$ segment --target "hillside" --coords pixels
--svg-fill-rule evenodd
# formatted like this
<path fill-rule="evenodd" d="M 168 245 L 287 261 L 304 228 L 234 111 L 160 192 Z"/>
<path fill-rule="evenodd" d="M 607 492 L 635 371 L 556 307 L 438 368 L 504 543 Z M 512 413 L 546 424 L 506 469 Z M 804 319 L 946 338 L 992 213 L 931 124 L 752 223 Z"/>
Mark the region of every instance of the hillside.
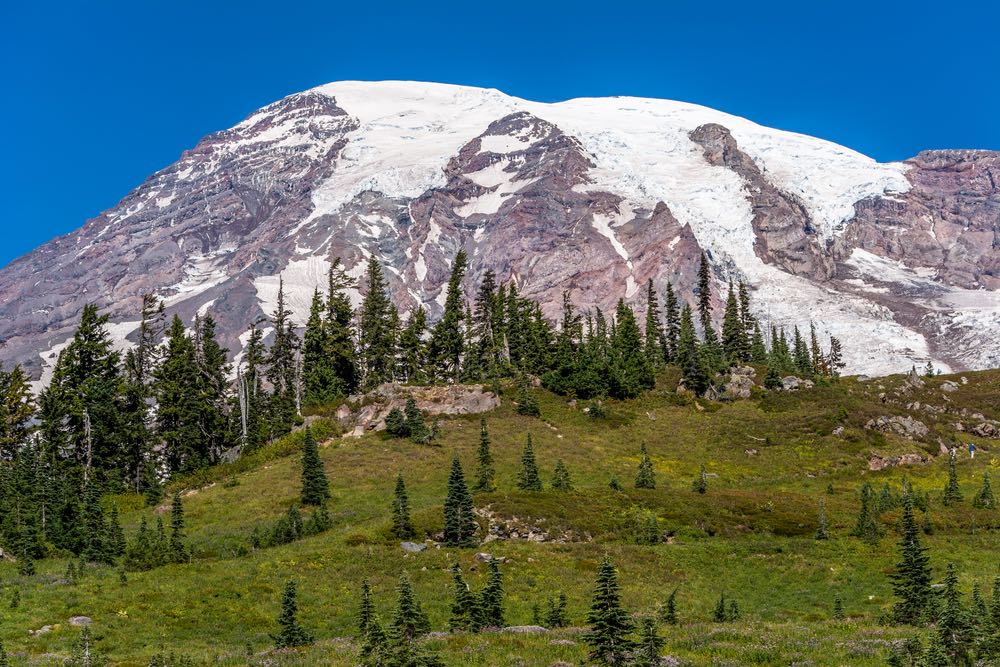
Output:
<path fill-rule="evenodd" d="M 442 508 L 451 457 L 458 454 L 470 482 L 475 476 L 479 415 L 443 418 L 437 439 L 427 446 L 370 432 L 359 438 L 340 437 L 330 417 L 336 406 L 324 407 L 314 429 L 325 437 L 320 450 L 332 492 L 332 529 L 283 546 L 251 549 L 251 533 L 269 527 L 299 498 L 301 432 L 232 463 L 218 465 L 170 484 L 183 498 L 192 562 L 129 573 L 122 584 L 117 570 L 91 565 L 75 584 L 65 581 L 66 559 L 39 560 L 37 575 L 24 577 L 11 562 L 0 563 L 0 638 L 16 664 L 61 664 L 79 634 L 70 617 L 89 616 L 96 649 L 118 664 L 142 666 L 163 649 L 187 656 L 200 665 L 356 665 L 358 647 L 353 641 L 362 579 L 369 578 L 383 621 L 391 619 L 398 576 L 407 571 L 435 631 L 446 631 L 452 592 L 451 565 L 458 561 L 474 591 L 485 583 L 486 566 L 475 557 L 482 551 L 502 560 L 508 625 L 530 625 L 533 606 L 563 591 L 567 596 L 570 627 L 539 634 L 498 633 L 434 635 L 427 641 L 449 665 L 581 664 L 587 651 L 577 629 L 584 625 L 598 563 L 608 554 L 619 570 L 625 609 L 637 615 L 653 614 L 675 588 L 680 624 L 662 627 L 667 653 L 686 664 L 883 665 L 892 641 L 926 632 L 883 624 L 893 598 L 887 576 L 896 560 L 897 508 L 881 513 L 886 535 L 874 546 L 850 535 L 858 513 L 860 485 L 900 489 L 904 478 L 928 497 L 932 533 L 924 536 L 938 583 L 948 562 L 955 562 L 966 599 L 974 582 L 987 594 L 993 585 L 1000 510 L 971 507 L 984 473 L 996 469 L 999 442 L 989 420 L 1000 420 L 1000 370 L 916 380 L 901 375 L 875 379 L 847 378 L 794 392 L 755 392 L 750 400 L 717 403 L 676 394 L 676 376 L 667 371 L 653 390 L 634 400 L 604 402 L 606 414 L 596 419 L 583 411 L 586 406 L 535 388 L 541 418 L 518 415 L 507 391 L 500 408 L 485 414 L 497 468 L 497 492 L 475 494 L 476 509 L 487 511 L 493 524 L 543 536 L 536 539 L 498 539 L 467 550 L 431 545 L 421 553 L 407 553 L 389 531 L 395 474 L 405 476 L 417 532 L 428 539 L 443 529 Z M 289 578 L 299 581 L 300 621 L 319 638 L 313 647 L 276 652 L 271 648 L 283 585 Z M 540 492 L 519 492 L 515 484 L 526 435 L 530 433 L 546 489 Z M 941 503 L 948 461 L 940 450 L 961 435 L 957 466 L 964 502 L 946 508 Z M 131 540 L 142 518 L 155 523 L 154 510 L 132 495 L 104 499 L 118 504 L 127 536 Z M 865 427 L 873 418 L 908 415 L 928 428 L 913 438 Z M 633 489 L 643 441 L 654 463 L 656 489 Z M 742 615 L 736 624 L 709 621 L 721 593 L 738 602 Z M 658 544 L 635 544 L 634 517 L 656 514 Z M 549 483 L 558 458 L 566 462 L 575 490 L 553 491 Z M 832 540 L 815 540 L 820 501 L 824 502 Z M 924 462 L 879 468 L 881 461 L 908 454 Z M 699 495 L 691 487 L 704 464 L 708 491 Z M 834 599 L 842 598 L 847 620 L 832 620 Z M 977 442 L 979 455 L 970 460 L 963 445 Z M 608 487 L 613 476 L 622 483 L 620 492 Z"/>
<path fill-rule="evenodd" d="M 225 348 L 238 355 L 247 325 L 272 311 L 282 282 L 297 326 L 305 324 L 313 291 L 338 257 L 352 277 L 361 277 L 371 256 L 385 267 L 389 290 L 402 313 L 423 305 L 432 322 L 441 314 L 450 262 L 461 248 L 471 258 L 465 286 L 471 289 L 489 271 L 540 303 L 547 318 L 557 317 L 565 290 L 578 308 L 611 310 L 620 297 L 641 308 L 647 280 L 661 293 L 669 282 L 681 294 L 690 294 L 702 253 L 712 262 L 712 297 L 721 305 L 728 280 L 749 285 L 760 322 L 789 329 L 815 322 L 823 335 L 869 342 L 845 350 L 850 373 L 888 374 L 927 363 L 956 371 L 1000 366 L 1000 246 L 996 223 L 1000 209 L 1000 157 L 995 151 L 929 150 L 903 162 L 883 164 L 832 142 L 761 126 L 731 114 L 677 101 L 639 98 L 583 98 L 548 104 L 524 100 L 495 90 L 430 83 L 342 81 L 299 92 L 254 111 L 236 126 L 210 134 L 85 225 L 0 269 L 0 362 L 21 364 L 43 385 L 86 303 L 109 313 L 119 347 L 137 343 L 141 296 L 155 293 L 188 324 L 197 314 L 213 313 Z"/>

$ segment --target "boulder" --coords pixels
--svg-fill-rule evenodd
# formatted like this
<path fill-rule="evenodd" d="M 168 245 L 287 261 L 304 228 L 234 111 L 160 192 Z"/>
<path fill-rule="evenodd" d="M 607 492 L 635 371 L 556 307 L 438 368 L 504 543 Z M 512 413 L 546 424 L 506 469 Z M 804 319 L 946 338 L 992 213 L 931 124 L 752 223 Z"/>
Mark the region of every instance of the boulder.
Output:
<path fill-rule="evenodd" d="M 45 625 L 40 628 L 36 630 L 29 631 L 30 636 L 38 636 L 47 634 L 51 632 L 54 626 L 51 625 Z"/>
<path fill-rule="evenodd" d="M 482 414 L 501 405 L 497 394 L 484 390 L 481 385 L 407 386 L 386 382 L 367 394 L 353 396 L 337 410 L 336 417 L 349 435 L 358 436 L 369 430 L 384 430 L 386 416 L 395 408 L 403 410 L 409 398 L 413 398 L 419 410 L 427 416 Z"/>
<path fill-rule="evenodd" d="M 745 399 L 751 397 L 751 391 L 754 386 L 753 376 L 755 372 L 753 368 L 750 367 L 732 368 L 727 380 L 723 386 L 722 399 L 732 400 Z"/>
<path fill-rule="evenodd" d="M 959 386 L 958 384 L 954 382 L 949 380 L 944 382 L 941 386 L 941 390 L 947 392 L 954 392 L 958 390 Z"/>
<path fill-rule="evenodd" d="M 79 627 L 91 625 L 93 621 L 90 617 L 84 616 L 72 616 L 69 620 L 70 625 Z"/>
<path fill-rule="evenodd" d="M 981 437 L 992 438 L 1000 437 L 1000 429 L 992 423 L 988 422 L 981 422 L 971 429 L 971 433 L 972 433 Z"/>
<path fill-rule="evenodd" d="M 782 387 L 785 391 L 792 391 L 802 389 L 812 388 L 814 384 L 811 380 L 799 378 L 795 376 L 787 376 L 781 379 Z"/>
<path fill-rule="evenodd" d="M 548 629 L 541 626 L 533 625 L 525 625 L 523 626 L 512 626 L 504 627 L 502 631 L 506 633 L 523 634 L 540 634 L 547 633 Z"/>
<path fill-rule="evenodd" d="M 879 455 L 873 455 L 869 458 L 868 465 L 869 470 L 876 471 L 880 471 L 884 469 L 901 465 L 911 465 L 920 464 L 926 462 L 925 458 L 919 454 L 911 453 L 898 456 L 883 457 Z"/>
<path fill-rule="evenodd" d="M 487 563 L 493 560 L 493 556 L 491 554 L 483 552 L 478 552 L 474 557 L 475 562 Z"/>
<path fill-rule="evenodd" d="M 902 416 L 895 415 L 891 416 L 882 416 L 869 420 L 865 425 L 865 429 L 888 433 L 893 433 L 911 439 L 915 437 L 921 437 L 926 436 L 929 432 L 928 427 L 921 422 L 909 416 Z"/>
<path fill-rule="evenodd" d="M 423 543 L 417 543 L 404 541 L 400 543 L 400 547 L 405 551 L 409 553 L 419 553 L 424 551 L 427 549 L 427 545 Z"/>

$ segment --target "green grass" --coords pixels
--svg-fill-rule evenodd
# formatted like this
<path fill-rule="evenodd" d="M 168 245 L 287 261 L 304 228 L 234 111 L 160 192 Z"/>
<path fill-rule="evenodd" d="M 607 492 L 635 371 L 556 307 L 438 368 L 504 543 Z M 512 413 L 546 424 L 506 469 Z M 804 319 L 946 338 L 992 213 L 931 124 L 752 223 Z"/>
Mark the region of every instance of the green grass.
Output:
<path fill-rule="evenodd" d="M 682 625 L 663 629 L 668 653 L 692 664 L 883 664 L 888 643 L 914 631 L 879 625 L 892 600 L 888 580 L 895 554 L 892 511 L 883 517 L 888 535 L 875 547 L 848 536 L 857 512 L 857 490 L 861 483 L 900 485 L 904 476 L 931 495 L 935 533 L 926 539 L 938 577 L 949 560 L 958 564 L 966 592 L 975 580 L 987 591 L 999 569 L 994 556 L 1000 512 L 970 508 L 984 470 L 997 468 L 1000 442 L 975 438 L 981 452 L 973 462 L 963 455 L 958 462 L 966 503 L 947 509 L 936 502 L 946 478 L 946 457 L 872 473 L 866 465 L 871 454 L 930 453 L 954 437 L 955 415 L 914 414 L 930 427 L 929 436 L 916 442 L 864 430 L 866 420 L 882 414 L 902 414 L 913 400 L 998 417 L 1000 372 L 968 373 L 969 383 L 942 399 L 941 377 L 903 395 L 901 376 L 859 383 L 852 379 L 806 391 L 719 405 L 685 400 L 662 387 L 635 401 L 607 402 L 608 418 L 595 421 L 560 397 L 539 390 L 542 419 L 517 416 L 508 403 L 487 416 L 498 470 L 498 492 L 476 495 L 477 507 L 490 509 L 496 517 L 576 540 L 567 542 L 496 541 L 475 549 L 431 548 L 421 554 L 405 554 L 389 533 L 389 507 L 397 471 L 405 476 L 418 532 L 430 536 L 442 530 L 441 508 L 450 459 L 457 452 L 471 481 L 475 468 L 479 416 L 445 419 L 435 447 L 373 435 L 345 440 L 325 421 L 321 452 L 332 484 L 332 530 L 282 547 L 251 551 L 248 538 L 255 527 L 266 528 L 297 500 L 300 481 L 297 435 L 273 444 L 246 458 L 181 481 L 194 562 L 130 575 L 124 586 L 114 570 L 91 568 L 76 586 L 61 582 L 67 561 L 44 560 L 36 577 L 20 578 L 13 563 L 0 564 L 0 637 L 17 664 L 60 664 L 78 633 L 66 622 L 73 615 L 91 616 L 98 649 L 121 665 L 142 665 L 161 649 L 220 664 L 355 665 L 357 648 L 351 641 L 360 580 L 370 578 L 384 619 L 391 615 L 396 578 L 407 570 L 436 630 L 445 630 L 452 589 L 448 566 L 459 561 L 474 588 L 483 586 L 486 568 L 473 559 L 477 550 L 503 557 L 509 624 L 529 624 L 532 605 L 565 591 L 573 625 L 583 625 L 597 563 L 607 553 L 619 567 L 625 605 L 636 614 L 651 614 L 676 586 Z M 428 640 L 453 665 L 546 665 L 559 661 L 580 664 L 587 653 L 576 628 L 540 635 L 455 635 Z M 303 623 L 322 640 L 313 648 L 277 653 L 270 650 L 283 583 L 298 579 Z M 529 431 L 546 486 L 558 458 L 564 459 L 576 485 L 573 492 L 520 493 L 515 485 L 520 452 Z M 655 511 L 668 541 L 652 547 L 633 544 L 626 516 L 633 507 Z M 657 472 L 656 490 L 632 489 L 641 442 L 646 442 Z M 744 617 L 739 623 L 715 625 L 708 618 L 721 592 L 739 601 Z M 142 516 L 154 516 L 137 498 L 121 498 L 122 520 L 130 537 Z M 813 540 L 820 498 L 825 501 L 833 540 Z M 710 476 L 708 494 L 693 493 L 691 483 L 704 463 Z M 850 620 L 831 622 L 833 599 L 841 595 Z M 614 475 L 626 489 L 615 493 L 607 484 Z M 8 608 L 14 590 L 21 592 L 20 607 Z M 48 634 L 28 636 L 43 625 L 54 626 Z"/>

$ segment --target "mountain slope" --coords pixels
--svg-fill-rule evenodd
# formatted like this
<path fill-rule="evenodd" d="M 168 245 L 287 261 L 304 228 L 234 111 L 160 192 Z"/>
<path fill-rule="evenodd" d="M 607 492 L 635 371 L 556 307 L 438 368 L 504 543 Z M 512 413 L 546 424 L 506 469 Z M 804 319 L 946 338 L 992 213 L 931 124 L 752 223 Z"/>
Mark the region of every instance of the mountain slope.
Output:
<path fill-rule="evenodd" d="M 224 340 L 234 351 L 247 324 L 273 309 L 280 276 L 298 321 L 304 323 L 312 292 L 336 256 L 358 277 L 372 253 L 384 264 L 394 298 L 403 310 L 420 303 L 439 313 L 451 257 L 463 246 L 470 254 L 469 288 L 490 267 L 556 315 L 564 289 L 579 306 L 609 308 L 622 296 L 641 308 L 645 282 L 651 278 L 662 289 L 667 280 L 690 296 L 697 258 L 704 250 L 713 262 L 720 293 L 727 279 L 745 279 L 764 322 L 788 326 L 816 321 L 820 330 L 845 339 L 849 371 L 879 373 L 934 359 L 938 367 L 975 368 L 1000 364 L 1000 230 L 1000 156 L 986 151 L 937 151 L 899 164 L 881 164 L 830 142 L 761 127 L 734 116 L 689 104 L 640 98 L 579 99 L 553 104 L 531 102 L 486 89 L 408 82 L 339 82 L 287 97 L 250 115 L 234 128 L 209 136 L 79 231 L 49 243 L 0 271 L 0 359 L 25 362 L 35 377 L 43 377 L 84 303 L 94 301 L 110 310 L 122 343 L 133 332 L 141 293 L 154 291 L 186 319 L 211 308 Z"/>

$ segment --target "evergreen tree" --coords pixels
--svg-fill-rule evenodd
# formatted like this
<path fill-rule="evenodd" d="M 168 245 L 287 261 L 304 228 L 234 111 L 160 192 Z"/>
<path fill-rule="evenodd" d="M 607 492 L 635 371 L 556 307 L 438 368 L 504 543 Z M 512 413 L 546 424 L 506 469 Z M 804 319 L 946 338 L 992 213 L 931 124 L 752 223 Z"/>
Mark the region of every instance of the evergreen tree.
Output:
<path fill-rule="evenodd" d="M 428 347 L 429 360 L 435 378 L 450 382 L 458 382 L 460 377 L 465 340 L 462 332 L 462 323 L 465 317 L 462 306 L 462 298 L 461 285 L 467 265 L 467 256 L 463 249 L 456 255 L 447 287 L 444 311 L 441 320 L 433 327 Z"/>
<path fill-rule="evenodd" d="M 818 527 L 815 536 L 815 540 L 828 540 L 830 537 L 828 529 L 825 506 L 825 502 L 821 499 L 819 504 Z"/>
<path fill-rule="evenodd" d="M 678 625 L 678 620 L 676 606 L 676 597 L 678 590 L 675 588 L 668 597 L 661 611 L 661 620 L 665 623 L 671 625 Z"/>
<path fill-rule="evenodd" d="M 814 323 L 810 322 L 810 342 L 809 346 L 811 365 L 811 369 L 813 374 L 822 376 L 831 374 L 827 370 L 826 358 L 823 354 L 819 344 Z"/>
<path fill-rule="evenodd" d="M 406 401 L 403 414 L 405 422 L 405 430 L 413 442 L 420 444 L 425 444 L 431 441 L 433 436 L 432 430 L 427 427 L 423 419 L 422 414 L 418 408 L 414 398 L 410 397 Z"/>
<path fill-rule="evenodd" d="M 943 648 L 951 660 L 953 664 L 966 664 L 968 659 L 973 638 L 967 612 L 961 600 L 961 594 L 958 588 L 958 579 L 956 569 L 953 563 L 949 563 L 945 580 L 945 586 L 943 594 L 943 605 L 937 621 L 937 634 Z"/>
<path fill-rule="evenodd" d="M 449 546 L 461 547 L 474 545 L 474 537 L 478 527 L 474 511 L 473 499 L 466 485 L 460 461 L 456 455 L 453 460 L 447 488 L 447 495 L 444 507 L 444 543 Z"/>
<path fill-rule="evenodd" d="M 101 667 L 107 663 L 104 657 L 98 653 L 93 645 L 93 639 L 89 627 L 84 626 L 77 641 L 74 644 L 70 659 L 64 662 L 64 667 Z"/>
<path fill-rule="evenodd" d="M 710 344 L 716 340 L 711 317 L 711 292 L 710 271 L 706 255 L 702 253 L 699 266 L 696 293 L 698 300 L 698 310 L 699 320 L 704 335 L 703 339 L 706 344 Z"/>
<path fill-rule="evenodd" d="M 959 486 L 956 465 L 956 456 L 952 452 L 949 457 L 948 466 L 948 479 L 943 494 L 942 501 L 944 505 L 948 506 L 953 504 L 962 502 L 963 498 Z"/>
<path fill-rule="evenodd" d="M 2 642 L 0 642 L 0 667 L 10 667 L 9 657 L 4 648 Z"/>
<path fill-rule="evenodd" d="M 108 536 L 107 525 L 100 503 L 100 493 L 95 482 L 91 480 L 84 483 L 81 494 L 83 503 L 82 512 L 83 529 L 81 555 L 86 561 L 109 564 L 113 563 L 112 546 L 109 542 Z"/>
<path fill-rule="evenodd" d="M 566 491 L 573 490 L 570 474 L 562 459 L 559 459 L 556 464 L 555 470 L 553 475 L 552 488 L 557 490 Z"/>
<path fill-rule="evenodd" d="M 655 474 L 653 465 L 648 453 L 645 441 L 640 446 L 640 462 L 635 480 L 635 487 L 643 489 L 655 489 Z"/>
<path fill-rule="evenodd" d="M 665 352 L 667 345 L 662 323 L 658 300 L 652 279 L 649 279 L 647 285 L 647 306 L 645 326 L 645 345 L 644 349 L 646 357 L 652 367 L 657 368 L 666 363 Z"/>
<path fill-rule="evenodd" d="M 362 643 L 360 652 L 361 664 L 367 667 L 390 667 L 394 658 L 390 639 L 381 621 L 377 616 L 373 616 L 365 633 L 360 636 Z"/>
<path fill-rule="evenodd" d="M 385 432 L 390 436 L 394 438 L 404 438 L 410 436 L 410 431 L 403 412 L 397 407 L 393 407 L 387 415 L 385 421 Z"/>
<path fill-rule="evenodd" d="M 393 363 L 395 344 L 390 320 L 393 308 L 387 292 L 387 288 L 382 269 L 375 256 L 371 254 L 367 269 L 367 290 L 361 305 L 358 338 L 359 347 L 358 352 L 362 380 L 361 387 L 365 390 L 371 390 L 379 385 L 393 380 Z"/>
<path fill-rule="evenodd" d="M 877 516 L 874 506 L 874 492 L 866 481 L 862 486 L 860 492 L 860 497 L 861 503 L 857 522 L 852 535 L 860 538 L 870 543 L 874 544 L 878 542 L 882 535 L 882 531 L 878 523 Z"/>
<path fill-rule="evenodd" d="M 609 482 L 609 488 L 615 491 L 622 491 L 623 489 L 617 477 L 613 475 Z"/>
<path fill-rule="evenodd" d="M 394 495 L 393 508 L 393 520 L 392 531 L 394 536 L 404 540 L 413 538 L 415 534 L 410 515 L 410 506 L 404 481 L 401 474 L 397 476 Z"/>
<path fill-rule="evenodd" d="M 893 618 L 897 623 L 914 625 L 923 619 L 932 603 L 931 574 L 929 558 L 920 540 L 919 529 L 914 518 L 912 497 L 910 493 L 904 493 L 899 545 L 900 557 L 894 572 L 890 576 L 896 601 L 893 606 Z"/>
<path fill-rule="evenodd" d="M 728 621 L 728 615 L 725 595 L 723 591 L 713 610 L 712 618 L 713 622 L 720 623 Z"/>
<path fill-rule="evenodd" d="M 664 331 L 665 347 L 665 359 L 671 363 L 676 363 L 676 358 L 680 334 L 680 329 L 681 323 L 680 316 L 680 312 L 677 299 L 671 284 L 668 282 L 666 287 L 665 302 L 665 327 Z"/>
<path fill-rule="evenodd" d="M 994 626 L 995 627 L 1000 628 L 1000 576 L 996 576 L 993 581 L 991 602 L 990 609 L 991 620 Z"/>
<path fill-rule="evenodd" d="M 838 338 L 830 336 L 830 351 L 827 357 L 826 363 L 833 377 L 839 377 L 840 372 L 846 365 L 843 358 L 842 344 Z"/>
<path fill-rule="evenodd" d="M 695 479 L 692 484 L 692 490 L 700 494 L 706 494 L 708 487 L 707 478 L 707 472 L 703 463 L 701 464 L 698 476 Z"/>
<path fill-rule="evenodd" d="M 179 493 L 175 493 L 172 500 L 171 509 L 171 531 L 169 547 L 170 553 L 170 561 L 176 563 L 183 563 L 189 560 L 190 554 L 185 542 L 184 529 L 185 525 L 183 507 L 181 497 Z"/>
<path fill-rule="evenodd" d="M 453 577 L 454 594 L 449 621 L 449 629 L 453 631 L 462 630 L 473 631 L 477 630 L 477 600 L 462 576 L 461 569 L 456 562 L 451 569 Z"/>
<path fill-rule="evenodd" d="M 557 599 L 549 598 L 547 605 L 547 610 L 544 622 L 549 629 L 565 627 L 568 625 L 567 606 L 567 599 L 564 593 L 560 592 Z"/>
<path fill-rule="evenodd" d="M 400 638 L 409 641 L 425 634 L 430 631 L 430 623 L 414 593 L 409 576 L 404 572 L 400 578 L 397 590 L 398 596 L 397 606 L 393 622 L 393 628 Z"/>
<path fill-rule="evenodd" d="M 797 326 L 794 326 L 793 349 L 792 355 L 796 372 L 807 377 L 812 375 L 812 363 L 808 347 Z"/>
<path fill-rule="evenodd" d="M 517 485 L 519 489 L 527 491 L 542 491 L 542 483 L 533 451 L 531 434 L 529 433 L 527 437 L 527 442 L 522 452 L 521 461 L 521 469 L 519 472 Z"/>
<path fill-rule="evenodd" d="M 266 377 L 271 386 L 268 409 L 267 431 L 269 438 L 276 438 L 291 431 L 298 410 L 299 366 L 296 359 L 299 352 L 300 344 L 292 320 L 292 312 L 286 308 L 283 283 L 279 278 L 279 288 L 276 308 L 271 317 L 271 323 L 274 329 L 274 337 L 266 361 Z"/>
<path fill-rule="evenodd" d="M 314 637 L 297 620 L 298 609 L 296 583 L 293 579 L 286 583 L 282 598 L 282 609 L 278 619 L 279 631 L 277 635 L 271 635 L 277 648 L 285 648 L 309 645 L 315 642 Z"/>
<path fill-rule="evenodd" d="M 266 350 L 263 341 L 263 333 L 255 323 L 248 329 L 248 339 L 241 366 L 237 369 L 236 394 L 232 411 L 234 438 L 245 452 L 262 445 L 268 437 L 267 412 L 267 396 L 263 386 L 263 371 L 265 363 Z"/>
<path fill-rule="evenodd" d="M 846 616 L 841 596 L 839 594 L 835 596 L 834 602 L 833 613 L 833 618 L 836 620 L 845 620 Z"/>
<path fill-rule="evenodd" d="M 309 426 L 305 427 L 303 441 L 302 466 L 302 480 L 301 501 L 303 505 L 310 505 L 319 506 L 327 502 L 331 496 L 328 481 L 323 463 L 319 454 L 318 445 Z"/>
<path fill-rule="evenodd" d="M 678 342 L 674 359 L 675 364 L 681 368 L 682 376 L 686 387 L 696 395 L 701 395 L 708 386 L 708 375 L 702 363 L 692 317 L 692 312 L 689 306 L 685 304 L 681 313 Z"/>
<path fill-rule="evenodd" d="M 362 582 L 360 603 L 358 614 L 358 638 L 364 638 L 372 628 L 375 621 L 375 609 L 369 580 L 366 577 Z"/>
<path fill-rule="evenodd" d="M 32 422 L 35 412 L 34 398 L 26 376 L 19 364 L 8 373 L 0 365 L 0 461 L 13 459 L 19 448 L 26 443 L 33 428 Z"/>
<path fill-rule="evenodd" d="M 482 620 L 484 627 L 502 628 L 505 624 L 503 601 L 505 594 L 503 586 L 502 574 L 499 569 L 499 565 L 497 559 L 491 559 L 488 563 L 489 573 L 487 583 L 480 596 L 480 604 L 482 608 Z"/>
<path fill-rule="evenodd" d="M 347 290 L 355 288 L 357 282 L 342 269 L 340 258 L 335 258 L 329 270 L 325 321 L 324 326 L 325 362 L 332 368 L 337 379 L 336 385 L 326 387 L 326 393 L 333 396 L 346 396 L 357 390 L 359 383 L 359 371 L 357 365 L 357 352 L 354 345 L 354 332 L 352 328 L 353 310 Z"/>
<path fill-rule="evenodd" d="M 231 368 L 227 360 L 227 353 L 217 341 L 215 320 L 209 312 L 196 318 L 195 333 L 195 364 L 198 373 L 197 420 L 204 442 L 205 461 L 210 464 L 218 463 L 223 451 L 231 445 L 228 429 L 229 417 L 227 413 L 229 379 Z"/>
<path fill-rule="evenodd" d="M 656 619 L 648 617 L 643 619 L 640 625 L 639 638 L 636 647 L 632 664 L 638 667 L 658 667 L 663 663 L 661 654 L 666 642 L 659 634 Z"/>
<path fill-rule="evenodd" d="M 324 318 L 327 311 L 327 303 L 318 288 L 314 292 L 302 344 L 302 367 L 303 405 L 314 406 L 325 404 L 345 395 L 346 388 L 335 367 L 335 359 L 329 354 L 330 344 L 328 337 L 330 328 Z"/>
<path fill-rule="evenodd" d="M 749 360 L 746 325 L 741 316 L 738 303 L 732 282 L 730 280 L 722 330 L 722 343 L 726 359 L 730 365 Z"/>
<path fill-rule="evenodd" d="M 655 386 L 655 378 L 653 366 L 644 351 L 642 337 L 631 309 L 620 299 L 617 306 L 615 328 L 611 338 L 610 353 L 611 371 L 609 393 L 613 397 L 622 399 L 637 397 L 645 390 Z"/>
<path fill-rule="evenodd" d="M 418 306 L 410 315 L 406 325 L 401 331 L 399 339 L 400 366 L 399 375 L 401 379 L 410 384 L 417 385 L 426 383 L 427 379 L 426 368 L 426 346 L 423 339 L 427 326 L 427 316 L 422 306 Z"/>
<path fill-rule="evenodd" d="M 589 629 L 583 636 L 584 641 L 591 646 L 589 656 L 592 661 L 605 665 L 621 665 L 625 664 L 635 645 L 628 637 L 634 629 L 634 625 L 629 615 L 621 606 L 619 587 L 617 573 L 609 558 L 605 556 L 598 572 L 597 581 L 590 609 L 587 618 Z"/>
<path fill-rule="evenodd" d="M 991 488 L 990 476 L 987 470 L 983 475 L 983 481 L 982 488 L 973 500 L 973 506 L 978 508 L 989 509 L 993 509 L 996 505 L 996 501 Z"/>
<path fill-rule="evenodd" d="M 750 343 L 750 361 L 755 364 L 766 364 L 768 361 L 768 355 L 762 332 L 758 323 L 753 321 Z"/>
<path fill-rule="evenodd" d="M 495 473 L 494 462 L 490 447 L 490 440 L 486 424 L 485 418 L 480 418 L 480 434 L 479 445 L 477 451 L 478 468 L 477 481 L 475 487 L 476 491 L 490 492 L 495 491 Z"/>
<path fill-rule="evenodd" d="M 124 555 L 126 550 L 126 541 L 123 530 L 121 526 L 117 504 L 113 504 L 111 510 L 108 526 L 108 547 L 110 555 L 115 559 Z"/>
<path fill-rule="evenodd" d="M 201 430 L 199 391 L 198 386 L 199 374 L 197 366 L 195 346 L 179 316 L 175 315 L 169 330 L 163 360 L 155 372 L 154 391 L 157 404 L 157 431 L 163 442 L 167 465 L 171 472 L 190 471 L 207 464 L 209 460 L 208 443 Z"/>

